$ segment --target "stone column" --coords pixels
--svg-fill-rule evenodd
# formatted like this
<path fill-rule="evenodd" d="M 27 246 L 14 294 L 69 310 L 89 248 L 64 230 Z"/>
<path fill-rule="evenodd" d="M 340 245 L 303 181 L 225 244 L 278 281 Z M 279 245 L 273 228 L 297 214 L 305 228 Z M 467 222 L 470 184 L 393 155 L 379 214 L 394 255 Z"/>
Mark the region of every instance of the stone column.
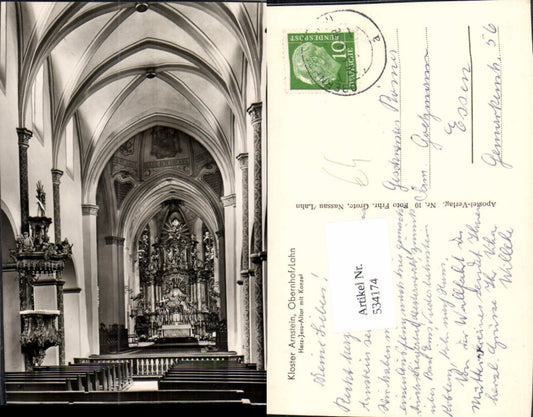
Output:
<path fill-rule="evenodd" d="M 60 200 L 60 180 L 64 172 L 56 168 L 51 170 L 52 175 L 53 191 L 53 203 L 54 225 L 54 238 L 56 243 L 61 242 L 61 223 Z"/>
<path fill-rule="evenodd" d="M 97 245 L 97 220 L 98 206 L 91 204 L 82 204 L 83 226 L 83 241 L 85 290 L 87 321 L 87 326 L 89 347 L 92 354 L 99 354 L 99 333 L 98 310 L 98 288 Z"/>
<path fill-rule="evenodd" d="M 224 232 L 220 230 L 215 232 L 217 240 L 218 252 L 218 267 L 219 275 L 220 297 L 220 318 L 225 327 L 226 334 L 220 339 L 217 333 L 217 348 L 222 351 L 228 351 L 227 328 L 228 315 L 227 310 L 227 305 L 226 282 L 228 273 L 226 269 L 226 248 L 224 236 Z"/>
<path fill-rule="evenodd" d="M 112 267 L 108 270 L 107 278 L 101 282 L 102 287 L 101 290 L 108 293 L 106 298 L 112 301 L 112 306 L 113 312 L 112 316 L 101 317 L 99 321 L 109 324 L 125 325 L 124 286 L 124 263 L 123 258 L 124 238 L 117 236 L 105 236 L 105 242 L 110 252 L 109 257 Z"/>
<path fill-rule="evenodd" d="M 56 282 L 57 311 L 59 309 L 58 323 L 59 345 L 58 344 L 59 361 L 59 365 L 65 365 L 65 332 L 64 309 L 64 281 L 59 278 Z"/>
<path fill-rule="evenodd" d="M 156 296 L 157 298 L 155 282 L 151 279 L 150 282 L 148 286 L 148 290 L 150 303 L 150 313 L 155 314 L 156 308 Z"/>
<path fill-rule="evenodd" d="M 25 128 L 17 128 L 19 152 L 19 167 L 20 189 L 21 222 L 21 232 L 29 232 L 29 226 L 28 222 L 29 212 L 28 175 L 28 161 L 27 152 L 29 145 L 29 141 L 32 136 L 32 132 Z"/>
<path fill-rule="evenodd" d="M 236 195 L 231 194 L 221 198 L 224 208 L 224 234 L 223 239 L 225 251 L 225 272 L 226 270 L 225 283 L 226 304 L 227 320 L 228 350 L 238 350 L 237 335 L 237 317 L 236 294 L 237 268 L 235 256 L 235 217 Z"/>
<path fill-rule="evenodd" d="M 243 341 L 242 346 L 245 364 L 250 362 L 250 324 L 249 281 L 249 204 L 248 157 L 248 153 L 242 153 L 237 156 L 242 173 L 242 239 L 241 262 L 240 270 L 241 280 L 239 283 L 243 286 L 242 297 L 243 304 L 242 307 L 242 327 Z"/>
<path fill-rule="evenodd" d="M 256 327 L 256 336 L 254 342 L 254 350 L 256 366 L 258 370 L 264 370 L 264 338 L 263 293 L 262 253 L 262 162 L 262 102 L 251 104 L 247 111 L 250 116 L 253 130 L 254 160 L 254 215 L 253 219 L 254 235 L 254 239 L 252 243 L 252 248 L 251 259 L 254 263 L 254 276 L 253 291 L 255 304 L 254 315 L 254 324 Z"/>

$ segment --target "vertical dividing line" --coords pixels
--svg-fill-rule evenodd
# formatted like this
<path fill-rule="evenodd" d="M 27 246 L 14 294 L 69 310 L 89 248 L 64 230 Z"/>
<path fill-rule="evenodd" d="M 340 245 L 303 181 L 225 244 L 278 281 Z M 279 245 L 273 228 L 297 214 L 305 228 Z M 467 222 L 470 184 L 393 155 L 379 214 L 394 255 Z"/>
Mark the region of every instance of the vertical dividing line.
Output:
<path fill-rule="evenodd" d="M 503 145 L 504 127 L 503 115 L 504 115 L 503 91 L 504 87 L 503 86 L 503 61 L 501 53 L 500 31 L 499 26 L 496 27 L 497 31 L 498 54 L 500 69 L 500 106 L 501 110 L 500 119 L 500 127 L 501 125 L 500 134 L 500 146 L 501 144 L 500 152 L 500 156 L 502 163 L 504 159 L 503 154 L 504 149 Z"/>
<path fill-rule="evenodd" d="M 5 377 L 5 360 L 4 327 L 3 304 L 3 272 L 1 268 L 0 269 L 0 406 L 6 404 Z M 2 265 L 3 261 L 2 256 L 0 251 L 0 266 Z M 0 225 L 0 236 L 2 231 Z"/>
<path fill-rule="evenodd" d="M 470 26 L 468 26 L 468 47 L 469 53 L 471 81 L 470 90 L 470 110 L 471 132 L 471 164 L 475 163 L 474 162 L 474 106 L 473 73 L 474 75 L 473 68 L 472 48 L 471 41 L 471 35 Z"/>

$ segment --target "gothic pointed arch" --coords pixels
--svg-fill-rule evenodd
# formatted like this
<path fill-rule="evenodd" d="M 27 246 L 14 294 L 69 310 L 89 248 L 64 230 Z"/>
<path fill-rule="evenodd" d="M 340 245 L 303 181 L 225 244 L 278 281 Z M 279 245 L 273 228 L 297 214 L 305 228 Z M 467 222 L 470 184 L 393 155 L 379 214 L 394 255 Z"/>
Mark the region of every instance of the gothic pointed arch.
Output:
<path fill-rule="evenodd" d="M 190 121 L 180 118 L 168 113 L 156 113 L 148 114 L 131 124 L 124 123 L 124 127 L 115 136 L 104 141 L 98 141 L 94 148 L 89 149 L 84 164 L 85 169 L 82 174 L 82 179 L 84 186 L 83 200 L 89 203 L 94 201 L 97 183 L 103 169 L 109 160 L 109 156 L 115 153 L 128 139 L 145 130 L 157 126 L 166 126 L 182 131 L 195 138 L 212 156 L 221 173 L 224 193 L 229 194 L 233 192 L 235 184 L 234 173 L 232 166 L 232 161 L 220 146 L 215 138 Z"/>

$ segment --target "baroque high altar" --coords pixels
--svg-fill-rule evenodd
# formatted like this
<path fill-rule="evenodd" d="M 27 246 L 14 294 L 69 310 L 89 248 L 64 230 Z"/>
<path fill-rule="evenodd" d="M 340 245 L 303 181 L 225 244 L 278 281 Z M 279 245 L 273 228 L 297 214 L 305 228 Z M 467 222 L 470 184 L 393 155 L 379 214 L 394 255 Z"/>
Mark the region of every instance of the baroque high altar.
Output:
<path fill-rule="evenodd" d="M 214 272 L 215 250 L 213 236 L 203 224 L 200 235 L 194 235 L 179 210 L 179 201 L 170 201 L 168 214 L 157 236 L 148 224 L 144 229 L 138 242 L 138 252 L 140 291 L 135 297 L 133 314 L 136 322 L 135 328 L 138 336 L 142 338 L 157 338 L 166 336 L 162 329 L 171 327 L 185 329 L 179 336 L 191 336 L 201 341 L 215 341 L 217 332 L 220 328 L 220 295 Z"/>

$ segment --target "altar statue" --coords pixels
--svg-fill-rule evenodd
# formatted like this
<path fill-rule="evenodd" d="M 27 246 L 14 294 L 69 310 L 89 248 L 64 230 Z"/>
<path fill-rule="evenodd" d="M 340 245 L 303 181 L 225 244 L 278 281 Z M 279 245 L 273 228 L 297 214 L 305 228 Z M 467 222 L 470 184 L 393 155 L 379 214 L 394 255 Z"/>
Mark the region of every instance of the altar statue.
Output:
<path fill-rule="evenodd" d="M 46 206 L 46 193 L 44 192 L 44 188 L 41 182 L 39 180 L 37 183 L 37 192 L 36 196 L 37 204 L 38 215 L 39 217 L 43 217 L 45 216 Z"/>
<path fill-rule="evenodd" d="M 17 246 L 17 251 L 20 252 L 29 252 L 34 250 L 34 243 L 33 239 L 29 234 L 28 232 L 23 232 L 22 236 L 19 235 L 17 239 L 16 238 Z"/>

